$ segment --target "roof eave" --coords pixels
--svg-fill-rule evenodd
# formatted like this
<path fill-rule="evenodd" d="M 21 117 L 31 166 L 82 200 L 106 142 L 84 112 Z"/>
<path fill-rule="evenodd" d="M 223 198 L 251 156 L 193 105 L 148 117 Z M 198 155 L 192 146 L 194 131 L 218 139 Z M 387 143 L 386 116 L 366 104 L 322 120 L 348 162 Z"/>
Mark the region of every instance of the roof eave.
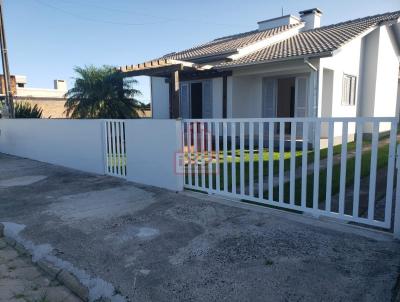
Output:
<path fill-rule="evenodd" d="M 226 58 L 234 54 L 238 54 L 238 50 L 236 48 L 235 50 L 231 50 L 210 55 L 201 55 L 187 58 L 187 59 L 184 60 L 191 60 L 187 62 L 191 62 L 196 63 L 203 61 L 206 62 L 210 62 L 214 60 L 216 61 L 222 59 Z"/>
<path fill-rule="evenodd" d="M 273 63 L 280 62 L 290 61 L 306 59 L 315 58 L 319 58 L 330 57 L 334 55 L 334 51 L 329 51 L 327 52 L 323 52 L 323 53 L 307 55 L 299 56 L 295 56 L 287 58 L 282 58 L 270 60 L 262 61 L 258 61 L 249 63 L 245 63 L 236 65 L 217 67 L 214 68 L 220 70 L 232 69 L 257 65 Z"/>

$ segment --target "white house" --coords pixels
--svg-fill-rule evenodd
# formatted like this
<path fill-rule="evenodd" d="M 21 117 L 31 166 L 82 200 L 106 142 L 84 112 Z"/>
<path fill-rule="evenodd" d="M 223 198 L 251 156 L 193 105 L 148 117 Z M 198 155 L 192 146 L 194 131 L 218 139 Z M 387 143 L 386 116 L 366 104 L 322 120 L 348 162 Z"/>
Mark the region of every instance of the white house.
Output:
<path fill-rule="evenodd" d="M 394 116 L 398 113 L 397 103 L 400 49 L 400 11 L 387 13 L 320 27 L 322 13 L 320 9 L 315 8 L 299 12 L 299 17 L 289 15 L 258 22 L 258 29 L 252 31 L 216 39 L 210 42 L 182 51 L 166 55 L 159 59 L 136 65 L 121 67 L 120 70 L 128 76 L 146 75 L 151 76 L 151 94 L 153 119 L 172 118 L 243 118 L 266 117 L 319 117 Z"/>

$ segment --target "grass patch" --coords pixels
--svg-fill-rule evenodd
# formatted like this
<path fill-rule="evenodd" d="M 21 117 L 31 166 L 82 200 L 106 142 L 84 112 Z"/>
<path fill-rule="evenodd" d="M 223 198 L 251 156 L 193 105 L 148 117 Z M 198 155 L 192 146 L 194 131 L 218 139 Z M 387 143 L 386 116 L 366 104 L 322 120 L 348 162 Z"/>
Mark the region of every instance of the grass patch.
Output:
<path fill-rule="evenodd" d="M 219 175 L 221 191 L 224 189 L 224 162 L 223 164 L 224 155 L 223 151 L 220 151 L 218 156 L 219 160 L 218 170 L 215 158 L 212 164 L 212 177 L 209 176 L 208 163 L 205 161 L 205 187 L 210 187 L 210 178 L 212 178 L 212 187 L 216 188 L 217 173 Z M 227 157 L 227 179 L 228 191 L 232 192 L 232 161 L 234 163 L 236 174 L 235 172 L 236 185 L 240 184 L 240 150 L 235 150 L 235 155 L 233 158 L 230 146 L 228 146 Z M 268 177 L 269 173 L 269 163 L 271 159 L 273 162 L 273 176 L 279 176 L 279 166 L 280 152 L 274 150 L 272 158 L 270 157 L 270 153 L 268 149 L 263 149 L 262 155 L 263 165 L 263 178 Z M 247 148 L 244 152 L 244 179 L 246 184 L 249 184 L 250 176 L 250 152 Z M 255 149 L 253 155 L 253 181 L 258 183 L 259 165 L 260 155 L 257 149 Z M 290 170 L 291 153 L 290 151 L 284 151 L 284 172 Z M 298 168 L 302 166 L 302 150 L 295 150 L 295 167 Z M 192 177 L 192 184 L 195 184 L 195 164 L 191 164 L 191 174 L 185 173 L 185 183 L 189 183 L 189 177 Z M 198 174 L 198 182 L 201 187 L 202 185 L 201 160 L 200 156 L 197 160 Z M 307 152 L 307 159 L 308 163 L 313 163 L 315 154 L 313 149 Z M 328 158 L 328 148 L 320 149 L 320 160 Z M 337 155 L 341 153 L 341 145 L 333 146 L 333 156 Z M 354 151 L 356 146 L 354 141 L 347 144 L 348 153 Z M 188 171 L 188 164 L 186 164 L 186 171 Z M 205 153 L 205 157 L 207 160 L 207 153 Z"/>
<path fill-rule="evenodd" d="M 341 164 L 339 163 L 332 166 L 332 190 L 331 195 L 337 195 L 340 191 L 340 176 Z M 326 167 L 320 170 L 319 177 L 318 202 L 324 201 L 326 197 L 327 173 Z M 377 170 L 385 167 L 388 163 L 389 144 L 385 144 L 378 148 L 377 159 Z M 361 178 L 368 176 L 370 174 L 371 156 L 371 150 L 367 150 L 362 153 L 361 166 Z M 346 187 L 354 183 L 355 167 L 355 157 L 347 159 L 346 170 L 346 178 L 345 185 Z M 314 188 L 314 173 L 307 175 L 306 196 L 307 207 L 311 207 L 313 202 Z M 301 193 L 302 179 L 298 177 L 295 181 L 295 204 L 300 204 L 301 200 Z M 284 200 L 288 201 L 290 198 L 290 185 L 287 181 L 284 186 Z M 279 200 L 279 195 L 278 188 L 275 187 L 273 193 L 274 200 Z M 264 194 L 268 194 L 267 190 Z"/>

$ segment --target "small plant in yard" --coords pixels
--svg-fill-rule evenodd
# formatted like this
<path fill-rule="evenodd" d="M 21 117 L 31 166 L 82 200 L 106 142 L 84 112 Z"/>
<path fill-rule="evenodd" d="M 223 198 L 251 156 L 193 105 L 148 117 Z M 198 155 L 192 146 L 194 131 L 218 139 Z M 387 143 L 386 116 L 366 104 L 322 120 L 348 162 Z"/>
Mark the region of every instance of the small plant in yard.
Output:
<path fill-rule="evenodd" d="M 42 118 L 43 110 L 37 104 L 33 105 L 27 102 L 17 102 L 15 105 L 15 118 Z"/>
<path fill-rule="evenodd" d="M 274 262 L 273 261 L 269 259 L 265 259 L 264 265 L 265 263 L 266 266 L 270 266 L 274 264 Z"/>
<path fill-rule="evenodd" d="M 12 271 L 16 269 L 16 266 L 12 265 L 11 264 L 8 268 L 9 271 Z"/>
<path fill-rule="evenodd" d="M 34 300 L 34 302 L 49 302 L 51 301 L 47 298 L 47 294 L 46 293 L 44 294 L 38 299 Z"/>
<path fill-rule="evenodd" d="M 26 296 L 22 293 L 14 293 L 13 296 L 14 299 L 24 299 L 25 297 Z"/>

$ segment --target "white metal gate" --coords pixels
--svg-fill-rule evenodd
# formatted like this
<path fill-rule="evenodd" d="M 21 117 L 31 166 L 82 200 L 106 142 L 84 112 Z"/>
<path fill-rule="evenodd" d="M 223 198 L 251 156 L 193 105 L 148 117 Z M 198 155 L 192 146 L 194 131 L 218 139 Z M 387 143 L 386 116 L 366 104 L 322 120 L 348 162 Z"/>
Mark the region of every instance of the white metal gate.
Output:
<path fill-rule="evenodd" d="M 126 142 L 126 129 L 124 120 L 107 120 L 104 122 L 105 146 L 105 173 L 109 175 L 125 178 L 127 173 L 127 169 Z"/>
<path fill-rule="evenodd" d="M 395 155 L 397 132 L 397 118 L 268 118 L 266 119 L 188 119 L 183 121 L 183 136 L 185 167 L 184 182 L 185 188 L 251 201 L 277 207 L 311 213 L 316 216 L 322 215 L 383 228 L 390 229 L 392 224 L 392 205 L 394 185 Z"/>

